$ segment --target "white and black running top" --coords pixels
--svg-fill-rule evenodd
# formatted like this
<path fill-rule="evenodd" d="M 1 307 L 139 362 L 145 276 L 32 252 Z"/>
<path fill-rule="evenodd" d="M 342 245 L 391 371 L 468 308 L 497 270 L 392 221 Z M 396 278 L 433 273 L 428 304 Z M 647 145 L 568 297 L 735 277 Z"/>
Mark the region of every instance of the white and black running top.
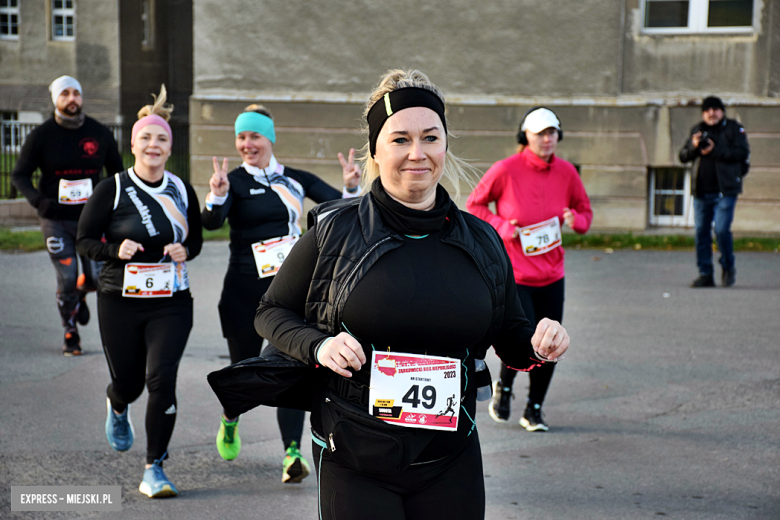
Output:
<path fill-rule="evenodd" d="M 342 194 L 312 173 L 283 166 L 272 155 L 268 167 L 262 169 L 244 163 L 228 174 L 230 186 L 227 196 L 219 198 L 210 195 L 201 216 L 204 229 L 219 229 L 227 218 L 230 228 L 230 254 L 229 269 L 236 269 L 245 274 L 257 274 L 251 245 L 260 241 L 287 235 L 301 235 L 300 219 L 303 211 L 303 200 L 307 197 L 319 203 L 341 198 Z"/>
<path fill-rule="evenodd" d="M 202 246 L 202 232 L 197 197 L 192 187 L 167 170 L 160 181 L 154 185 L 147 184 L 130 168 L 99 184 L 88 201 L 79 221 L 77 240 L 77 252 L 97 261 L 105 261 L 98 283 L 101 292 L 121 293 L 126 263 L 168 263 L 173 260 L 163 251 L 165 246 L 172 243 L 180 243 L 187 248 L 188 261 L 198 255 Z M 136 252 L 131 261 L 119 260 L 118 253 L 120 244 L 126 238 L 141 244 L 145 250 Z M 174 293 L 189 289 L 186 262 L 177 264 L 174 285 Z"/>

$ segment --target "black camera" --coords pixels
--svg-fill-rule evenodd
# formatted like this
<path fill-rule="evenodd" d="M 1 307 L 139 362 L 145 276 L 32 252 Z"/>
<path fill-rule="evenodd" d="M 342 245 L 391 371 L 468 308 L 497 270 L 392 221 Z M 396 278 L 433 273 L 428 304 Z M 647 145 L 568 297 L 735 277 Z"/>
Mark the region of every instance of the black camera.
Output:
<path fill-rule="evenodd" d="M 701 149 L 705 149 L 709 147 L 712 140 L 708 133 L 709 132 L 704 131 L 701 135 L 699 142 L 698 148 Z"/>

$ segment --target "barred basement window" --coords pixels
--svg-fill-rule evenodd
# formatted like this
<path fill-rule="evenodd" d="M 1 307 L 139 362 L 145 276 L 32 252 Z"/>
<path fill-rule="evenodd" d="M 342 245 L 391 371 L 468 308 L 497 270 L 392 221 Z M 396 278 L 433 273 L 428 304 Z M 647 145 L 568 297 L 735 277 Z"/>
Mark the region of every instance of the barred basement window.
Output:
<path fill-rule="evenodd" d="M 689 169 L 676 167 L 649 167 L 650 176 L 649 223 L 656 226 L 670 226 L 689 227 L 693 225 L 693 216 L 691 190 L 691 173 Z"/>

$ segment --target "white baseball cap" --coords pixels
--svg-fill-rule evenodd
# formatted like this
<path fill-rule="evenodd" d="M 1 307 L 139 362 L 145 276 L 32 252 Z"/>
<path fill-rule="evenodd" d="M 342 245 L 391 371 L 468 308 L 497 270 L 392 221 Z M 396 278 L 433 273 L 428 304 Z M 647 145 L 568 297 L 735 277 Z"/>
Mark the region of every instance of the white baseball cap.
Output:
<path fill-rule="evenodd" d="M 527 130 L 533 133 L 539 133 L 548 128 L 554 128 L 560 131 L 561 128 L 559 120 L 553 112 L 546 108 L 539 108 L 527 115 L 524 120 L 520 130 L 525 131 Z"/>

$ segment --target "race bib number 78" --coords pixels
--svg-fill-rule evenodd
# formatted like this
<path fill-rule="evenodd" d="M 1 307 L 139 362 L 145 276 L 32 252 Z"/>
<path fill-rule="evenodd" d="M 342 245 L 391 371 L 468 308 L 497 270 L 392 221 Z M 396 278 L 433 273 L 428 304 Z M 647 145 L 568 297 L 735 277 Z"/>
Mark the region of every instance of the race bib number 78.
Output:
<path fill-rule="evenodd" d="M 376 352 L 372 353 L 371 370 L 371 379 L 369 393 L 369 413 L 386 422 L 406 427 L 451 431 L 457 430 L 460 407 L 460 359 L 402 353 Z"/>

